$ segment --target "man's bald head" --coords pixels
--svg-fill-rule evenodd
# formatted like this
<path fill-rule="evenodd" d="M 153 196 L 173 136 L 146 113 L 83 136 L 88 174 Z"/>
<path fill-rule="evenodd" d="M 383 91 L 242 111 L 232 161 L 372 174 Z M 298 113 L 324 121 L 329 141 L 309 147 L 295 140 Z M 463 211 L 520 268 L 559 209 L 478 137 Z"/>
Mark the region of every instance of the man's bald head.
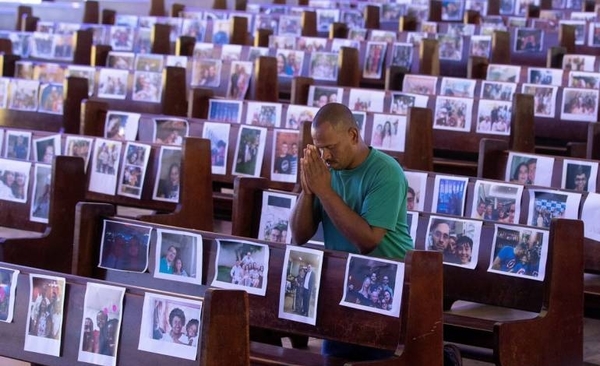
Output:
<path fill-rule="evenodd" d="M 319 109 L 313 120 L 312 125 L 313 128 L 321 127 L 325 123 L 330 123 L 333 128 L 337 130 L 341 129 L 358 128 L 358 126 L 350 109 L 344 105 L 339 103 L 329 103 Z"/>

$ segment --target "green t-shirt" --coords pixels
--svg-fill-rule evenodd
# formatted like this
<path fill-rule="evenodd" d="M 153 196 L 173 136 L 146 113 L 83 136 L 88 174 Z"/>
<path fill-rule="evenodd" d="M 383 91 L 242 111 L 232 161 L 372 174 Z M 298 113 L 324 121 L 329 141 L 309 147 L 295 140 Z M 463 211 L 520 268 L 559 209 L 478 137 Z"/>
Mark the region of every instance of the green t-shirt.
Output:
<path fill-rule="evenodd" d="M 331 185 L 334 190 L 353 211 L 357 213 L 372 226 L 386 229 L 387 233 L 377 247 L 368 255 L 403 259 L 407 251 L 414 247 L 408 228 L 406 207 L 407 181 L 401 167 L 391 156 L 370 147 L 371 150 L 366 160 L 356 168 L 349 170 L 331 170 Z M 316 212 L 321 218 L 323 227 L 325 248 L 353 253 L 360 253 L 358 249 L 339 232 L 324 210 L 318 198 L 315 201 Z"/>

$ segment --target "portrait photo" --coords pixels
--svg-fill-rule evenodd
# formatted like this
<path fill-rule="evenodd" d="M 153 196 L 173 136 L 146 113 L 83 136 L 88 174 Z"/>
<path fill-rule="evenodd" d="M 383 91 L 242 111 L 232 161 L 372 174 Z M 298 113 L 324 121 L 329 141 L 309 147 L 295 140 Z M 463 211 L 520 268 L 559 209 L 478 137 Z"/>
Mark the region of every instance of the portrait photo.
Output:
<path fill-rule="evenodd" d="M 460 0 L 442 0 L 442 21 L 462 21 L 464 12 L 464 2 Z"/>
<path fill-rule="evenodd" d="M 338 53 L 328 52 L 315 52 L 310 52 L 309 76 L 316 80 L 329 80 L 336 81 L 338 77 L 338 60 L 339 56 Z"/>
<path fill-rule="evenodd" d="M 505 176 L 505 180 L 508 182 L 523 184 L 531 184 L 541 186 L 550 187 L 554 162 L 554 158 L 537 155 L 517 154 L 519 153 L 509 152 L 507 163 L 507 168 Z"/>
<path fill-rule="evenodd" d="M 585 160 L 579 160 L 563 159 L 563 167 L 561 183 L 561 189 L 568 189 L 580 192 L 596 192 L 596 187 L 598 172 L 598 163 Z"/>
<path fill-rule="evenodd" d="M 493 221 L 512 224 L 518 224 L 520 219 L 521 207 L 521 200 L 524 186 L 520 185 L 504 184 L 481 180 L 477 180 L 474 186 L 475 195 L 471 207 L 471 218 L 474 218 L 487 221 Z"/>
<path fill-rule="evenodd" d="M 394 317 L 398 317 L 400 313 L 405 268 L 404 263 L 387 259 L 382 259 L 349 253 L 346 265 L 346 271 L 343 296 L 340 305 L 371 312 L 377 313 Z"/>
<path fill-rule="evenodd" d="M 246 116 L 246 124 L 251 125 L 267 127 L 280 127 L 282 111 L 282 107 L 281 103 L 252 102 L 246 102 L 247 107 Z"/>
<path fill-rule="evenodd" d="M 127 271 L 132 272 L 145 272 L 148 266 L 148 255 L 151 230 L 151 226 L 140 225 L 129 223 L 122 223 L 111 220 L 104 220 L 100 252 L 100 260 L 99 267 L 111 270 Z"/>
<path fill-rule="evenodd" d="M 202 137 L 211 141 L 211 158 L 212 174 L 218 174 L 222 175 L 226 174 L 227 168 L 228 152 L 230 128 L 230 124 L 226 123 L 222 123 L 204 122 L 203 127 L 203 132 Z"/>
<path fill-rule="evenodd" d="M 515 83 L 520 81 L 521 66 L 508 65 L 494 64 L 489 64 L 487 71 L 486 80 L 491 81 L 504 82 L 508 82 Z"/>
<path fill-rule="evenodd" d="M 32 274 L 29 275 L 30 290 L 29 303 L 27 306 L 28 312 L 25 339 L 24 350 L 54 356 L 59 356 L 62 336 L 63 311 L 65 300 L 65 279 L 60 277 Z"/>
<path fill-rule="evenodd" d="M 308 105 L 319 108 L 329 103 L 342 102 L 343 94 L 343 88 L 337 87 L 332 87 L 316 85 L 309 86 Z"/>
<path fill-rule="evenodd" d="M 216 45 L 224 45 L 230 43 L 231 31 L 231 21 L 227 19 L 214 19 L 212 25 L 213 25 L 212 30 L 212 43 Z"/>
<path fill-rule="evenodd" d="M 364 66 L 363 71 L 363 77 L 370 79 L 380 79 L 382 75 L 387 48 L 387 42 L 380 42 L 368 41 L 366 47 L 366 57 Z"/>
<path fill-rule="evenodd" d="M 391 114 L 407 115 L 409 108 L 414 107 L 427 108 L 429 99 L 429 96 L 427 95 L 414 94 L 401 92 L 391 92 L 390 112 Z"/>
<path fill-rule="evenodd" d="M 459 266 L 471 269 L 476 267 L 478 257 L 482 226 L 482 221 L 431 215 L 429 219 L 426 242 L 426 250 L 438 251 L 443 253 L 443 262 L 446 264 Z"/>
<path fill-rule="evenodd" d="M 269 266 L 269 246 L 249 241 L 229 239 L 217 239 L 216 269 L 215 276 L 210 285 L 218 288 L 235 289 L 245 290 L 250 294 L 265 296 L 267 285 Z"/>
<path fill-rule="evenodd" d="M 246 61 L 249 61 L 255 63 L 258 58 L 262 56 L 268 56 L 269 50 L 267 47 L 250 47 L 248 53 L 248 55 Z"/>
<path fill-rule="evenodd" d="M 561 119 L 568 120 L 594 122 L 598 121 L 598 104 L 599 94 L 598 90 L 569 88 L 567 87 L 563 89 L 563 92 L 561 114 Z"/>
<path fill-rule="evenodd" d="M 330 27 L 334 22 L 338 22 L 340 18 L 340 9 L 336 9 L 316 8 L 317 20 L 317 31 L 328 32 Z"/>
<path fill-rule="evenodd" d="M 150 292 L 145 292 L 138 346 L 139 350 L 190 360 L 197 360 L 201 323 L 201 315 L 202 301 L 174 297 Z"/>
<path fill-rule="evenodd" d="M 578 219 L 579 205 L 582 197 L 581 193 L 553 190 L 529 189 L 529 206 L 528 225 L 543 228 L 550 228 L 550 223 L 553 218 L 557 218 Z"/>
<path fill-rule="evenodd" d="M 538 117 L 554 118 L 556 107 L 556 96 L 558 87 L 554 86 L 546 86 L 531 84 L 522 84 L 522 93 L 526 94 L 530 94 L 534 96 L 534 115 Z"/>
<path fill-rule="evenodd" d="M 600 24 L 591 22 L 589 25 L 588 44 L 589 45 L 591 46 L 596 47 L 600 46 Z"/>
<path fill-rule="evenodd" d="M 15 295 L 18 282 L 18 278 L 20 271 L 18 270 L 0 267 L 0 322 L 12 323 L 13 319 L 15 302 Z"/>
<path fill-rule="evenodd" d="M 492 38 L 491 40 L 491 36 L 480 35 L 482 36 L 471 36 L 469 56 L 472 56 L 488 58 L 490 57 Z"/>
<path fill-rule="evenodd" d="M 164 65 L 164 56 L 155 54 L 135 54 L 134 70 L 139 71 L 151 72 L 158 73 L 162 72 Z"/>
<path fill-rule="evenodd" d="M 600 194 L 592 192 L 590 192 L 587 196 L 584 202 L 581 214 L 581 219 L 584 224 L 584 237 L 592 240 L 600 241 Z"/>
<path fill-rule="evenodd" d="M 115 69 L 128 70 L 134 70 L 134 62 L 136 55 L 132 52 L 128 52 L 110 51 L 107 58 L 107 62 L 106 67 Z"/>
<path fill-rule="evenodd" d="M 563 77 L 563 70 L 561 69 L 539 68 L 531 67 L 527 69 L 527 83 L 531 84 L 542 85 L 552 85 L 561 86 Z"/>
<path fill-rule="evenodd" d="M 136 71 L 134 74 L 134 78 L 132 98 L 133 101 L 152 102 L 157 103 L 161 101 L 163 84 L 162 77 L 162 73 L 141 71 Z"/>
<path fill-rule="evenodd" d="M 232 61 L 231 64 L 231 71 L 229 77 L 229 81 L 227 94 L 227 98 L 241 100 L 245 99 L 246 94 L 249 86 L 253 70 L 253 63 L 246 61 Z"/>
<path fill-rule="evenodd" d="M 0 200 L 10 201 L 20 203 L 26 203 L 27 199 L 31 163 L 26 161 L 17 161 L 5 159 L 0 159 Z"/>
<path fill-rule="evenodd" d="M 383 114 L 373 114 L 373 126 L 371 140 L 371 145 L 379 149 L 384 150 L 404 152 L 406 133 L 406 117 L 404 116 Z"/>
<path fill-rule="evenodd" d="M 222 60 L 218 59 L 212 59 L 212 55 L 211 58 L 207 58 L 193 57 L 192 68 L 191 86 L 219 87 L 221 83 L 221 76 Z M 195 49 L 193 53 L 197 53 Z"/>
<path fill-rule="evenodd" d="M 351 88 L 350 90 L 348 107 L 354 111 L 359 111 L 372 112 L 383 113 L 384 109 L 385 91 L 380 91 L 363 89 Z"/>
<path fill-rule="evenodd" d="M 153 198 L 155 200 L 173 202 L 179 202 L 180 184 L 182 157 L 182 148 L 162 146 L 160 150 L 159 165 L 158 169 L 159 175 L 154 183 Z"/>
<path fill-rule="evenodd" d="M 465 204 L 468 179 L 467 177 L 447 176 L 438 174 L 435 178 L 433 197 L 431 211 L 433 213 L 445 214 L 459 216 L 463 216 Z"/>
<path fill-rule="evenodd" d="M 126 140 L 131 141 L 135 140 L 138 132 L 140 114 L 136 113 L 132 113 L 108 111 L 105 122 L 104 137 L 108 139 Z"/>
<path fill-rule="evenodd" d="M 543 39 L 544 33 L 542 29 L 524 28 L 517 28 L 516 30 L 514 51 L 519 52 L 541 52 L 543 48 Z"/>
<path fill-rule="evenodd" d="M 440 95 L 445 96 L 460 97 L 467 98 L 473 98 L 475 88 L 476 80 L 470 79 L 464 79 L 448 77 L 442 77 L 440 89 Z"/>
<path fill-rule="evenodd" d="M 38 108 L 38 95 L 40 82 L 34 80 L 12 79 L 9 84 L 8 107 L 12 109 L 28 111 L 36 111 Z"/>
<path fill-rule="evenodd" d="M 443 97 L 440 96 L 436 98 L 434 120 L 434 129 L 452 130 L 468 132 L 471 130 L 471 126 L 473 99 L 467 98 Z"/>
<path fill-rule="evenodd" d="M 163 229 L 157 229 L 156 249 L 155 258 L 154 277 L 182 282 L 201 284 L 202 278 L 202 273 L 203 243 L 201 235 L 182 231 Z"/>
<path fill-rule="evenodd" d="M 99 72 L 99 78 L 97 95 L 99 98 L 114 99 L 125 99 L 128 92 L 128 87 L 129 71 L 116 69 L 101 68 Z"/>
<path fill-rule="evenodd" d="M 431 95 L 435 95 L 436 93 L 437 80 L 438 78 L 434 76 L 425 76 L 409 74 L 405 76 L 403 82 L 402 91 L 408 93 L 422 94 Z"/>
<path fill-rule="evenodd" d="M 135 26 L 121 25 L 115 25 L 108 27 L 109 33 L 109 44 L 114 51 L 132 51 L 134 44 L 135 30 Z"/>
<path fill-rule="evenodd" d="M 34 161 L 52 165 L 54 156 L 60 155 L 61 149 L 61 135 L 53 135 L 45 137 L 41 138 L 35 139 L 33 141 L 34 150 Z"/>
<path fill-rule="evenodd" d="M 548 247 L 548 231 L 529 227 L 501 225 L 497 224 L 495 228 L 493 244 L 488 271 L 506 275 L 527 278 L 539 281 L 544 281 Z"/>
<path fill-rule="evenodd" d="M 242 107 L 242 101 L 210 99 L 209 102 L 208 121 L 218 122 L 237 123 L 241 123 Z"/>
<path fill-rule="evenodd" d="M 408 183 L 407 194 L 407 211 L 423 211 L 425 202 L 427 179 L 427 173 L 423 172 L 411 171 L 406 170 L 404 173 Z"/>
<path fill-rule="evenodd" d="M 298 76 L 302 73 L 304 57 L 305 53 L 300 51 L 278 48 L 276 52 L 277 66 L 277 72 L 280 77 L 289 77 Z M 293 40 L 291 44 L 294 44 Z"/>
<path fill-rule="evenodd" d="M 55 114 L 63 114 L 63 84 L 56 84 L 44 83 L 40 85 L 39 94 L 40 99 L 39 103 L 39 107 L 38 111 L 43 112 Z"/>
<path fill-rule="evenodd" d="M 261 216 L 260 219 L 258 239 L 274 242 L 289 244 L 291 243 L 291 232 L 289 229 L 289 220 L 292 209 L 297 201 L 297 194 L 290 194 L 266 191 L 263 191 Z"/>
<path fill-rule="evenodd" d="M 406 42 L 405 43 L 397 42 L 392 44 L 392 53 L 391 55 L 392 59 L 390 65 L 404 67 L 405 69 L 410 71 L 412 67 L 414 48 L 414 44 Z"/>
<path fill-rule="evenodd" d="M 265 149 L 266 141 L 267 129 L 263 127 L 256 127 L 242 126 L 239 130 L 235 154 L 235 159 L 232 174 L 237 175 L 241 175 L 260 176 Z"/>
<path fill-rule="evenodd" d="M 123 314 L 123 300 L 126 288 L 122 287 L 112 286 L 99 283 L 88 282 L 86 288 L 83 310 L 78 356 L 78 361 L 107 366 L 116 366 L 116 361 L 119 344 L 120 332 Z"/>
<path fill-rule="evenodd" d="M 286 35 L 301 36 L 301 32 L 302 26 L 301 17 L 293 15 L 281 15 L 279 18 L 279 28 L 278 35 Z"/>
<path fill-rule="evenodd" d="M 281 276 L 280 296 L 278 316 L 280 318 L 315 325 L 316 320 L 323 260 L 323 251 L 298 246 L 286 246 L 283 269 Z"/>
<path fill-rule="evenodd" d="M 480 98 L 485 99 L 503 101 L 512 101 L 517 85 L 516 83 L 498 82 L 486 81 L 482 81 L 481 88 Z"/>
<path fill-rule="evenodd" d="M 153 118 L 154 124 L 153 142 L 156 143 L 169 145 L 182 146 L 183 144 L 183 138 L 187 137 L 189 132 L 189 125 L 187 120 L 178 118 L 170 117 L 172 118 Z"/>
<path fill-rule="evenodd" d="M 23 160 L 30 160 L 30 145 L 32 137 L 32 133 L 28 131 L 7 130 L 5 136 L 5 157 L 10 159 Z"/>
<path fill-rule="evenodd" d="M 43 164 L 35 164 L 34 169 L 35 173 L 31 201 L 32 203 L 30 207 L 30 220 L 35 222 L 48 223 L 49 212 L 52 171 L 51 165 Z"/>
<path fill-rule="evenodd" d="M 117 174 L 119 170 L 122 142 L 118 141 L 102 139 L 98 138 L 95 143 L 92 161 L 92 169 L 88 188 L 90 191 L 112 195 L 116 194 Z"/>
<path fill-rule="evenodd" d="M 484 100 L 480 99 L 478 105 L 476 132 L 481 133 L 494 134 L 503 135 L 510 135 L 511 125 L 512 103 L 510 102 L 490 100 Z"/>
<path fill-rule="evenodd" d="M 435 35 L 439 45 L 439 60 L 447 60 L 458 61 L 462 60 L 463 46 L 463 39 L 461 35 L 447 34 L 439 34 L 439 33 Z"/>
<path fill-rule="evenodd" d="M 92 150 L 92 145 L 94 140 L 95 139 L 81 136 L 70 135 L 66 135 L 65 142 L 64 155 L 69 156 L 81 157 L 84 161 L 84 170 L 87 171 L 88 162 L 89 162 Z"/>
<path fill-rule="evenodd" d="M 151 147 L 150 145 L 146 145 L 128 142 L 125 148 L 125 154 L 124 161 L 121 172 L 121 178 L 119 182 L 117 191 L 119 195 L 140 199 L 142 194 L 142 188 L 144 183 Z"/>
<path fill-rule="evenodd" d="M 358 48 L 360 45 L 359 41 L 358 41 L 351 39 L 346 39 L 334 38 L 331 42 L 331 52 L 339 52 L 341 51 L 341 47 L 345 47 Z"/>
<path fill-rule="evenodd" d="M 299 132 L 297 131 L 280 130 L 276 129 L 273 134 L 273 143 L 271 175 L 271 180 L 276 181 L 288 182 L 295 183 L 297 179 L 298 166 L 299 160 L 298 154 L 299 152 Z"/>

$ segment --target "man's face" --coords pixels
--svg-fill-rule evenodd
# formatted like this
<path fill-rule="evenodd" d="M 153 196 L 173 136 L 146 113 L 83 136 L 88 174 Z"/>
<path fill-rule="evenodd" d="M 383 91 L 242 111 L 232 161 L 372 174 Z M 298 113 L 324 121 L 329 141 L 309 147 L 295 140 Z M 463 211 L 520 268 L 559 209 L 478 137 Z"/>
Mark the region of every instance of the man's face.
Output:
<path fill-rule="evenodd" d="M 97 322 L 98 328 L 102 329 L 106 325 L 107 319 L 107 315 L 103 312 L 99 312 L 97 315 Z"/>
<path fill-rule="evenodd" d="M 446 223 L 439 223 L 434 229 L 432 233 L 434 245 L 435 249 L 442 251 L 445 250 L 448 245 L 450 230 L 450 226 Z"/>
<path fill-rule="evenodd" d="M 536 163 L 534 162 L 528 164 L 528 178 L 531 183 L 534 183 L 535 181 L 536 169 Z"/>
<path fill-rule="evenodd" d="M 177 251 L 175 247 L 169 247 L 167 253 L 167 258 L 169 262 L 172 262 L 175 258 L 177 254 Z"/>
<path fill-rule="evenodd" d="M 587 179 L 586 180 L 586 176 L 583 172 L 582 174 L 576 175 L 574 180 L 575 186 L 575 190 L 580 191 L 584 191 Z"/>
<path fill-rule="evenodd" d="M 481 203 L 478 205 L 477 212 L 480 216 L 484 214 L 486 206 L 485 203 Z"/>
<path fill-rule="evenodd" d="M 407 193 L 407 210 L 414 210 L 414 206 L 415 200 L 414 194 L 412 192 L 408 192 L 410 193 Z"/>
<path fill-rule="evenodd" d="M 297 156 L 298 154 L 298 145 L 296 144 L 292 144 L 292 155 Z"/>
<path fill-rule="evenodd" d="M 288 151 L 289 148 L 287 143 L 282 143 L 281 146 L 281 155 L 287 155 Z"/>
<path fill-rule="evenodd" d="M 342 170 L 350 168 L 355 153 L 354 149 L 357 139 L 352 130 L 348 130 L 342 127 L 334 129 L 330 123 L 326 122 L 316 128 L 313 127 L 311 132 L 315 146 L 320 150 L 321 157 L 330 168 L 337 170 Z"/>

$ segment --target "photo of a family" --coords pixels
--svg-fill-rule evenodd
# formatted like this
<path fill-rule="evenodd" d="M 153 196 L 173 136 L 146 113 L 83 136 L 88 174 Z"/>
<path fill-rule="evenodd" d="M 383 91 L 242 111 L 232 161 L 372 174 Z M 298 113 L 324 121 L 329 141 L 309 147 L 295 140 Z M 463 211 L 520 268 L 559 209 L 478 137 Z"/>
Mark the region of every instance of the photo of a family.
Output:
<path fill-rule="evenodd" d="M 202 279 L 202 235 L 179 231 L 164 229 L 157 229 L 157 237 L 155 259 L 154 277 L 159 278 L 176 281 L 200 284 Z"/>
<path fill-rule="evenodd" d="M 474 187 L 475 193 L 471 209 L 471 217 L 481 220 L 515 224 L 519 222 L 521 210 L 521 199 L 524 187 L 521 185 L 503 184 L 485 181 L 481 180 L 477 180 Z"/>
<path fill-rule="evenodd" d="M 263 191 L 262 207 L 259 228 L 258 239 L 274 242 L 291 244 L 291 232 L 289 229 L 289 217 L 297 199 L 297 195 L 275 192 Z"/>
<path fill-rule="evenodd" d="M 426 245 L 427 250 L 439 251 L 443 253 L 443 263 L 451 265 L 455 265 L 472 269 L 476 268 L 479 249 L 479 245 L 483 223 L 480 221 L 437 216 L 432 215 L 429 219 L 428 227 L 427 231 L 428 233 Z"/>
<path fill-rule="evenodd" d="M 371 139 L 371 146 L 384 150 L 403 152 L 405 146 L 406 120 L 405 116 L 379 114 L 374 114 L 373 121 L 373 129 Z"/>
<path fill-rule="evenodd" d="M 121 223 L 110 220 L 104 220 L 103 231 L 100 252 L 100 258 L 99 267 L 111 270 L 127 271 L 134 272 L 145 272 L 148 266 L 148 254 L 150 241 L 151 227 L 129 223 Z"/>
<path fill-rule="evenodd" d="M 266 292 L 269 267 L 269 246 L 267 245 L 246 241 L 230 239 L 219 239 L 217 245 L 216 267 L 217 269 L 211 285 L 220 288 L 239 289 L 246 290 L 248 293 L 257 295 L 264 296 Z"/>

